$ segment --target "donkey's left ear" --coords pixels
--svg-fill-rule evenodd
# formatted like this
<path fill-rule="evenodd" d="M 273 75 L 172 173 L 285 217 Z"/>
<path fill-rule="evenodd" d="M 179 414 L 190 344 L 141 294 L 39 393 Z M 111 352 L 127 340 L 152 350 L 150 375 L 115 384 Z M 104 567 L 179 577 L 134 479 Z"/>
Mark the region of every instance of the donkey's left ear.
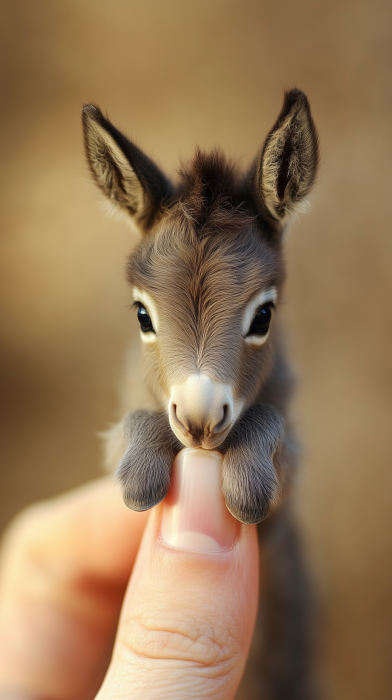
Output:
<path fill-rule="evenodd" d="M 90 170 L 98 186 L 112 204 L 128 213 L 138 226 L 147 231 L 156 220 L 163 205 L 170 195 L 172 188 L 170 182 L 154 163 L 134 144 L 119 131 L 113 125 L 102 113 L 96 105 L 85 105 L 82 112 L 82 119 L 85 149 Z"/>
<path fill-rule="evenodd" d="M 315 179 L 319 160 L 318 136 L 311 114 L 308 101 L 304 93 L 296 88 L 285 94 L 284 103 L 279 117 L 268 135 L 264 145 L 256 158 L 251 171 L 251 183 L 252 197 L 260 214 L 272 228 L 280 228 L 291 214 L 303 208 L 306 195 L 308 194 Z"/>

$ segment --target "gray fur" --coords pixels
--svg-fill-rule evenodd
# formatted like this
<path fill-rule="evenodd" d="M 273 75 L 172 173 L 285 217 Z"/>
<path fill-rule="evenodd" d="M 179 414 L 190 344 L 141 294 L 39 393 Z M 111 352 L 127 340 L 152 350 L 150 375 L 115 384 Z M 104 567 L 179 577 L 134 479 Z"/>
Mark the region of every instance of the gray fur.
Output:
<path fill-rule="evenodd" d="M 141 410 L 127 415 L 124 421 L 124 430 L 126 446 L 125 452 L 117 467 L 117 476 L 122 488 L 124 501 L 129 508 L 138 511 L 144 511 L 154 506 L 166 497 L 170 486 L 171 467 L 176 454 L 180 451 L 182 446 L 172 432 L 166 414 L 146 410 Z"/>
<path fill-rule="evenodd" d="M 257 523 L 265 519 L 273 506 L 278 504 L 281 493 L 281 489 L 279 477 L 278 450 L 283 438 L 284 426 L 282 419 L 274 408 L 266 404 L 255 404 L 239 418 L 221 449 L 224 453 L 222 472 L 222 489 L 228 510 L 240 521 L 246 523 Z"/>
<path fill-rule="evenodd" d="M 143 348 L 147 384 L 158 410 L 129 413 L 120 426 L 109 431 L 117 446 L 123 442 L 117 438 L 124 428 L 125 452 L 116 469 L 126 504 L 136 510 L 148 509 L 163 499 L 169 488 L 172 461 L 182 446 L 172 432 L 167 414 L 171 387 L 183 383 L 190 374 L 204 373 L 214 381 L 233 387 L 233 396 L 243 410 L 216 448 L 223 453 L 222 488 L 228 509 L 243 523 L 264 522 L 259 528 L 270 575 L 267 580 L 265 626 L 268 636 L 266 663 L 263 674 L 266 696 L 272 700 L 309 700 L 311 696 L 308 668 L 307 593 L 298 544 L 288 508 L 291 486 L 296 469 L 297 451 L 289 420 L 288 407 L 292 383 L 282 347 L 278 325 L 274 322 L 266 342 L 257 348 L 245 342 L 239 319 L 250 299 L 262 290 L 274 287 L 280 295 L 285 276 L 282 236 L 289 215 L 301 208 L 317 173 L 318 141 L 307 98 L 297 89 L 286 94 L 281 112 L 247 175 L 240 175 L 218 150 L 208 154 L 197 151 L 192 161 L 180 171 L 179 183 L 172 185 L 150 159 L 116 129 L 96 106 L 87 105 L 82 113 L 87 158 L 93 177 L 108 199 L 129 214 L 144 236 L 129 258 L 127 274 L 130 284 L 150 295 L 159 310 L 159 334 Z M 192 446 L 200 445 L 200 431 L 191 432 Z"/>
<path fill-rule="evenodd" d="M 315 700 L 319 695 L 314 669 L 316 657 L 316 641 L 313 597 L 303 559 L 301 543 L 291 510 L 291 502 L 286 502 L 258 526 L 259 538 L 262 545 L 261 570 L 262 593 L 256 626 L 246 673 L 236 699 L 241 700 Z"/>

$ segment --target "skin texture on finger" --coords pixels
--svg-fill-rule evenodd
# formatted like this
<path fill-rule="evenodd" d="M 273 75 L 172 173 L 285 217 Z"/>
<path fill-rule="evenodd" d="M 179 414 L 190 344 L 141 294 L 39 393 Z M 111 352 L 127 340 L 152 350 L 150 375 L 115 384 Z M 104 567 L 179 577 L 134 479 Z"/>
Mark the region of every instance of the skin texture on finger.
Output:
<path fill-rule="evenodd" d="M 238 536 L 232 547 L 217 554 L 187 551 L 167 546 L 160 536 L 162 506 L 158 506 L 151 514 L 124 603 L 111 665 L 97 700 L 134 699 L 164 700 L 212 698 L 227 700 L 234 697 L 244 669 L 254 626 L 258 599 L 258 550 L 255 526 L 238 525 Z"/>
<path fill-rule="evenodd" d="M 106 477 L 60 497 L 29 508 L 14 521 L 5 536 L 0 564 L 0 698 L 2 688 L 18 689 L 33 697 L 72 700 L 94 696 L 101 683 L 108 664 L 123 596 L 133 565 L 147 517 L 144 513 L 133 513 L 124 506 L 119 488 Z"/>

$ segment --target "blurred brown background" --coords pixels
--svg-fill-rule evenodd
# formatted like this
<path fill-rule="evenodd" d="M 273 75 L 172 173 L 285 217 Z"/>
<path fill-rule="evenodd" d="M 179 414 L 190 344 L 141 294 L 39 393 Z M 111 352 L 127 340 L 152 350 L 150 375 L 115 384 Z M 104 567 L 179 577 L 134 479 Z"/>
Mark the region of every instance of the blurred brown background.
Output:
<path fill-rule="evenodd" d="M 127 307 L 130 298 L 124 280 L 124 260 L 135 239 L 125 224 L 105 218 L 83 162 L 79 113 L 82 102 L 93 100 L 171 174 L 197 143 L 204 147 L 218 144 L 247 166 L 278 114 L 284 88 L 298 86 L 308 94 L 321 138 L 322 168 L 312 199 L 313 211 L 294 224 L 287 245 L 289 277 L 284 310 L 291 353 L 299 378 L 295 415 L 304 446 L 304 467 L 297 497 L 298 511 L 321 604 L 323 637 L 321 668 L 326 698 L 336 700 L 390 699 L 391 695 L 392 603 L 391 337 L 392 237 L 390 230 L 392 73 L 392 4 L 386 0 L 276 0 L 136 0 L 66 0 L 1 0 L 0 7 L 1 96 L 0 377 L 1 454 L 0 505 L 1 527 L 25 504 L 60 492 L 100 474 L 100 448 L 96 434 L 116 418 L 116 393 L 128 341 L 136 328 Z"/>

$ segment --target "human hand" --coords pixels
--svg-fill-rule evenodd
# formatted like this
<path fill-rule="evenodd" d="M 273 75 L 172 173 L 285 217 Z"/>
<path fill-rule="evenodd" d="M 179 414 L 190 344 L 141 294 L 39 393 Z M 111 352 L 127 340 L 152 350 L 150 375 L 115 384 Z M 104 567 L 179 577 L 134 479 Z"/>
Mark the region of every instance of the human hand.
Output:
<path fill-rule="evenodd" d="M 255 620 L 258 594 L 258 553 L 255 527 L 238 524 L 226 510 L 220 488 L 220 458 L 194 451 L 187 456 L 188 463 L 182 467 L 183 456 L 178 457 L 173 468 L 172 491 L 168 498 L 149 515 L 130 511 L 123 505 L 118 489 L 110 479 L 102 479 L 57 499 L 30 508 L 15 521 L 5 538 L 0 579 L 0 698 L 28 698 L 58 700 L 83 700 L 94 697 L 108 668 L 96 700 L 127 698 L 169 699 L 233 698 L 244 670 Z M 108 666 L 122 601 L 122 608 L 112 659 Z"/>

